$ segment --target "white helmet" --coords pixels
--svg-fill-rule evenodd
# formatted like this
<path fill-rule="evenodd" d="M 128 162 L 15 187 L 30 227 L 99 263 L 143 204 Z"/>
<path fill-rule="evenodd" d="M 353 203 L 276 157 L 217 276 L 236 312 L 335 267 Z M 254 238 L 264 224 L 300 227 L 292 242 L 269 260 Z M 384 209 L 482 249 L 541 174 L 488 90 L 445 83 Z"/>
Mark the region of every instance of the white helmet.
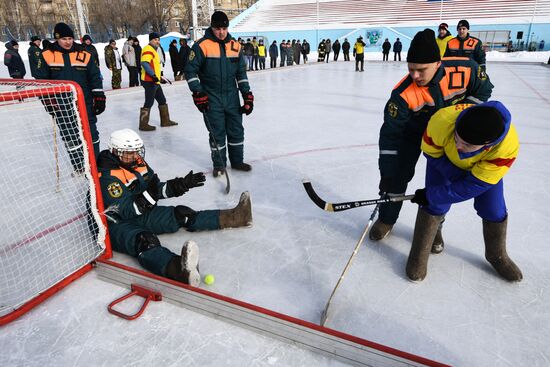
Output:
<path fill-rule="evenodd" d="M 143 141 L 139 135 L 134 131 L 130 129 L 120 129 L 122 130 L 117 130 L 111 133 L 109 141 L 109 149 L 111 152 L 122 160 L 125 153 L 132 153 L 137 152 L 142 159 L 144 158 L 145 154 L 145 150 Z"/>

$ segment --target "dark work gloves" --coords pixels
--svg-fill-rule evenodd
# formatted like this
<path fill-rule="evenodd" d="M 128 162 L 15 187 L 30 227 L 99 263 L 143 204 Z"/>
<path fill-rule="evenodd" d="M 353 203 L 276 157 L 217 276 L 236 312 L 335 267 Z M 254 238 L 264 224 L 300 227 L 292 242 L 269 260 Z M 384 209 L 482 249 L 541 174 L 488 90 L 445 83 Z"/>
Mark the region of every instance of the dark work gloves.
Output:
<path fill-rule="evenodd" d="M 192 188 L 196 187 L 203 186 L 206 178 L 203 172 L 194 173 L 191 171 L 183 178 L 177 177 L 173 179 L 167 181 L 167 188 L 170 192 L 172 197 L 178 197 L 182 195 Z"/>
<path fill-rule="evenodd" d="M 106 97 L 103 91 L 95 91 L 97 92 L 92 92 L 93 98 L 93 113 L 96 115 L 103 113 L 106 107 Z"/>
<path fill-rule="evenodd" d="M 192 97 L 193 95 L 193 100 L 199 111 L 202 113 L 206 112 L 209 108 L 209 101 L 208 96 L 206 93 L 202 92 L 193 92 Z"/>
<path fill-rule="evenodd" d="M 243 94 L 244 105 L 240 108 L 240 112 L 245 114 L 248 115 L 253 112 L 253 107 L 254 97 L 251 91 L 250 91 Z"/>
<path fill-rule="evenodd" d="M 159 198 L 159 186 L 160 181 L 155 173 L 150 179 L 146 190 L 140 194 L 137 195 L 134 201 L 137 207 L 141 214 L 142 214 L 152 209 L 156 204 Z"/>
<path fill-rule="evenodd" d="M 151 77 L 153 82 L 156 83 L 158 83 L 160 81 L 158 77 L 155 75 Z"/>
<path fill-rule="evenodd" d="M 415 191 L 415 195 L 411 201 L 413 203 L 415 203 L 421 206 L 428 206 L 429 204 L 426 194 L 426 190 L 425 188 L 423 189 L 419 189 Z"/>

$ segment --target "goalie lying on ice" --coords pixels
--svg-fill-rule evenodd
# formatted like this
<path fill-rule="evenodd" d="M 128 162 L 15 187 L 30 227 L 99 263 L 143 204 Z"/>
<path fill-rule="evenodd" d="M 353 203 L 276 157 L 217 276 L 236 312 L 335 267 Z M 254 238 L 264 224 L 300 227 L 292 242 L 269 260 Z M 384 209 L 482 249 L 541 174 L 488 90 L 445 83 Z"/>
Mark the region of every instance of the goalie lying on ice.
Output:
<path fill-rule="evenodd" d="M 105 204 L 112 247 L 116 251 L 125 253 L 137 258 L 140 264 L 152 273 L 195 286 L 200 285 L 200 275 L 198 271 L 198 247 L 194 242 L 188 241 L 182 246 L 181 255 L 177 255 L 161 245 L 158 234 L 177 232 L 181 227 L 191 231 L 210 230 L 248 226 L 252 224 L 251 202 L 247 191 L 242 194 L 239 203 L 235 208 L 227 210 L 206 210 L 196 211 L 186 206 L 158 206 L 157 201 L 164 198 L 179 197 L 192 188 L 203 186 L 206 179 L 203 173 L 190 171 L 184 178 L 178 177 L 162 183 L 144 160 L 144 143 L 137 133 L 129 128 L 112 132 L 109 142 L 109 149 L 101 152 L 98 159 L 100 183 Z"/>

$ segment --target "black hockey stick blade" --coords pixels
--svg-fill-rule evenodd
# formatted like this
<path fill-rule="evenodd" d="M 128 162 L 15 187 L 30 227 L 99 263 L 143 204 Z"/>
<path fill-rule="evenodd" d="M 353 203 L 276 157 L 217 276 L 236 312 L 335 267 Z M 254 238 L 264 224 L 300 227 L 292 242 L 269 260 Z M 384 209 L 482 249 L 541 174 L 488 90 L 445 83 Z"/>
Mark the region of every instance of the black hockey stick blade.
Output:
<path fill-rule="evenodd" d="M 400 201 L 411 200 L 415 195 L 393 196 L 384 198 L 368 200 L 355 201 L 336 203 L 327 202 L 319 197 L 313 188 L 311 182 L 308 180 L 303 180 L 303 185 L 307 193 L 310 198 L 317 206 L 326 211 L 335 212 L 347 210 L 360 207 L 369 205 L 373 205 L 391 202 L 398 202 Z"/>

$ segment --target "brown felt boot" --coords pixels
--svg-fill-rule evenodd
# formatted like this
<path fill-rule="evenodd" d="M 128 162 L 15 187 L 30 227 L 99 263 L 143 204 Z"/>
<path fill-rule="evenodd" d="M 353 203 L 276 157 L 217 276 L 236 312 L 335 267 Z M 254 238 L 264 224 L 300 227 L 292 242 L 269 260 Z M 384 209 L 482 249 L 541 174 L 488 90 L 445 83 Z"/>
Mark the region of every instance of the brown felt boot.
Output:
<path fill-rule="evenodd" d="M 431 252 L 431 253 L 436 254 L 437 254 L 441 253 L 444 249 L 444 241 L 442 235 L 442 227 L 443 221 L 442 221 L 438 228 L 437 232 L 432 245 Z"/>
<path fill-rule="evenodd" d="M 523 277 L 521 271 L 518 267 L 508 256 L 506 249 L 507 216 L 506 219 L 499 223 L 483 220 L 483 234 L 485 242 L 485 257 L 499 274 L 505 279 L 512 282 L 521 281 Z"/>
<path fill-rule="evenodd" d="M 369 239 L 373 241 L 377 241 L 381 240 L 387 236 L 391 231 L 394 225 L 390 224 L 386 224 L 379 219 L 377 219 L 370 231 L 369 234 Z"/>
<path fill-rule="evenodd" d="M 159 105 L 159 109 L 161 121 L 161 127 L 165 127 L 174 126 L 178 125 L 178 123 L 170 120 L 169 112 L 167 104 L 163 105 Z"/>
<path fill-rule="evenodd" d="M 181 256 L 175 256 L 171 259 L 166 268 L 166 277 L 195 287 L 200 286 L 200 274 L 198 270 L 199 254 L 199 249 L 197 245 L 194 241 L 186 241 L 182 247 L 181 252 Z"/>
<path fill-rule="evenodd" d="M 407 277 L 414 281 L 421 281 L 426 277 L 428 260 L 431 248 L 439 226 L 445 216 L 435 216 L 431 215 L 419 207 L 415 225 L 412 244 L 406 268 Z"/>
<path fill-rule="evenodd" d="M 139 130 L 144 131 L 152 131 L 156 129 L 156 127 L 154 126 L 149 125 L 150 112 L 150 108 L 146 108 L 142 107 L 140 110 L 139 129 Z"/>
<path fill-rule="evenodd" d="M 252 225 L 252 216 L 250 195 L 248 191 L 242 193 L 238 204 L 235 208 L 220 211 L 219 221 L 220 223 L 220 229 L 229 228 L 234 228 Z"/>

